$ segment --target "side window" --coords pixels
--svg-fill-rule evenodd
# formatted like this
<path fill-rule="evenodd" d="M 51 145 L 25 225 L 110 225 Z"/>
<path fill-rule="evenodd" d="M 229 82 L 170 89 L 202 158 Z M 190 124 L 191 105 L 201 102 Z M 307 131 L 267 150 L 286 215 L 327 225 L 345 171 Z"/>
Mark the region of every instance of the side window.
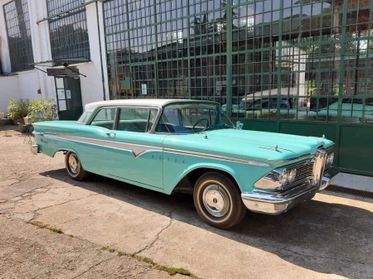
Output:
<path fill-rule="evenodd" d="M 181 122 L 180 115 L 178 111 L 178 109 L 170 108 L 166 108 L 163 112 L 160 120 L 156 128 L 156 132 L 169 133 L 175 133 L 178 129 L 178 127 L 181 127 Z"/>
<path fill-rule="evenodd" d="M 94 118 L 91 123 L 92 126 L 98 126 L 103 127 L 109 129 L 113 129 L 115 119 L 116 109 L 114 108 L 103 108 L 98 112 Z"/>
<path fill-rule="evenodd" d="M 146 132 L 150 130 L 155 120 L 157 113 L 157 109 L 145 108 L 141 108 L 130 107 L 126 108 L 120 108 L 119 120 L 118 123 L 117 130 L 123 131 L 140 132 Z"/>

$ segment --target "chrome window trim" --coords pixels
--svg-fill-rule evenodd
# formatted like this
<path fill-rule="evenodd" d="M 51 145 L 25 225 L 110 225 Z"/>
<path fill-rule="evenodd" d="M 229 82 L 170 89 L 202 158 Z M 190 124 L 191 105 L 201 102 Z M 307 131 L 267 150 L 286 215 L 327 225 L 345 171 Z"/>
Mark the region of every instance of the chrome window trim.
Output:
<path fill-rule="evenodd" d="M 154 122 L 152 126 L 148 131 L 142 133 L 153 133 L 154 129 L 159 117 L 159 115 L 162 109 L 158 106 L 152 106 L 132 105 L 119 105 L 121 106 L 115 105 L 108 105 L 106 106 L 100 106 L 95 109 L 92 113 L 88 120 L 86 121 L 85 125 L 92 126 L 91 124 L 94 119 L 99 112 L 100 110 L 108 108 L 115 108 L 116 112 L 116 116 L 114 120 L 115 121 L 113 127 L 114 128 L 110 130 L 115 130 L 117 126 L 117 123 L 119 119 L 119 115 L 118 115 L 120 107 L 121 108 L 133 108 L 152 109 L 156 109 L 157 111 L 157 115 Z"/>
<path fill-rule="evenodd" d="M 117 114 L 118 120 L 117 118 L 115 128 L 117 128 L 118 123 L 120 115 L 120 109 L 123 108 L 127 108 L 146 109 L 152 109 L 157 110 L 157 114 L 154 120 L 152 127 L 145 132 L 135 132 L 137 133 L 152 133 L 155 123 L 157 123 L 158 116 L 161 109 L 159 106 L 150 106 L 132 105 L 121 105 L 119 106 L 114 106 L 117 110 Z M 135 131 L 122 131 L 123 132 L 133 132 Z M 121 130 L 118 130 L 114 129 L 117 131 L 121 131 Z"/>
<path fill-rule="evenodd" d="M 90 117 L 87 121 L 87 125 L 91 126 L 95 126 L 91 124 L 95 118 L 100 111 L 104 109 L 111 109 L 115 108 L 115 116 L 113 122 L 112 129 L 109 130 L 113 130 L 116 124 L 115 124 L 117 116 L 117 107 L 115 106 L 103 106 L 98 108 L 92 113 Z M 104 128 L 103 126 L 102 128 Z"/>
<path fill-rule="evenodd" d="M 164 107 L 166 106 L 157 107 L 159 108 L 158 114 L 153 124 L 153 126 L 149 132 L 150 133 L 158 134 L 159 133 L 155 131 L 157 127 L 162 115 L 163 115 Z"/>
<path fill-rule="evenodd" d="M 158 111 L 157 115 L 153 124 L 150 130 L 145 133 L 152 133 L 170 135 L 185 135 L 183 134 L 178 133 L 156 132 L 155 130 L 159 122 L 164 110 L 164 108 L 170 105 L 179 104 L 191 103 L 191 104 L 195 103 L 200 104 L 200 103 L 207 104 L 211 104 L 216 105 L 219 109 L 220 107 L 219 103 L 213 101 L 197 100 L 189 100 L 181 101 L 183 100 L 179 100 L 174 102 L 170 102 L 162 106 L 152 105 L 114 105 L 116 104 L 99 106 L 98 107 L 94 109 L 90 116 L 85 123 L 81 124 L 87 125 L 91 125 L 91 123 L 96 115 L 101 109 L 108 108 L 113 108 L 117 109 L 122 107 L 131 108 L 135 107 L 136 108 L 148 108 L 157 109 Z"/>
<path fill-rule="evenodd" d="M 189 100 L 184 101 L 186 102 L 179 101 L 168 103 L 165 105 L 161 107 L 161 110 L 155 126 L 152 132 L 157 134 L 172 135 L 182 135 L 199 134 L 197 133 L 179 133 L 163 132 L 159 132 L 155 131 L 156 127 L 157 127 L 160 120 L 163 114 L 164 109 L 170 105 L 185 104 L 191 103 L 192 104 L 205 104 L 216 105 L 220 113 L 220 105 L 218 102 L 201 100 L 191 100 L 189 103 Z M 229 119 L 232 123 L 233 127 L 234 127 L 233 123 L 230 118 Z"/>

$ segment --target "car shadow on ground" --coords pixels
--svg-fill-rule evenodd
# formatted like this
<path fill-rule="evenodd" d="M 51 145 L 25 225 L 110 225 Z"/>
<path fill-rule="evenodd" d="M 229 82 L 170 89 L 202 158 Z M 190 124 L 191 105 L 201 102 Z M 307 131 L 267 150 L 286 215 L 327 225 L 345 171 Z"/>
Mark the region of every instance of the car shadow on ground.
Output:
<path fill-rule="evenodd" d="M 71 185 L 93 191 L 148 210 L 169 216 L 175 219 L 207 230 L 211 232 L 247 245 L 252 246 L 277 255 L 286 261 L 302 267 L 323 273 L 340 275 L 350 278 L 358 278 L 369 277 L 370 268 L 373 264 L 373 213 L 367 210 L 351 206 L 329 203 L 325 203 L 313 200 L 299 206 L 280 216 L 271 216 L 249 213 L 240 225 L 228 231 L 216 229 L 201 221 L 194 209 L 192 196 L 179 194 L 170 196 L 99 176 L 92 175 L 88 181 L 82 182 L 74 181 L 67 176 L 64 169 L 60 169 L 41 173 L 41 175 L 67 182 Z M 333 195 L 331 191 L 324 193 Z"/>

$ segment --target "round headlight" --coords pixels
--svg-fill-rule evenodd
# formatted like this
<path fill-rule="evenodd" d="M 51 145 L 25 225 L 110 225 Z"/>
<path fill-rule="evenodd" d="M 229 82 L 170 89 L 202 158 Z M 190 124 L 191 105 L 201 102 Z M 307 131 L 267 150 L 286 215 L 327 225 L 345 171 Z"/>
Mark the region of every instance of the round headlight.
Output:
<path fill-rule="evenodd" d="M 282 186 L 283 185 L 294 182 L 294 181 L 296 177 L 296 169 L 290 169 L 292 170 L 287 170 L 283 171 L 281 175 L 278 178 L 278 179 Z"/>
<path fill-rule="evenodd" d="M 297 169 L 284 169 L 280 170 L 275 170 L 271 172 L 257 181 L 255 184 L 255 187 L 262 189 L 276 190 L 283 189 L 283 187 L 294 182 L 296 178 L 297 173 Z"/>
<path fill-rule="evenodd" d="M 289 172 L 287 171 L 282 172 L 279 176 L 278 179 L 278 181 L 279 181 L 281 185 L 283 185 L 287 184 L 289 175 Z"/>
<path fill-rule="evenodd" d="M 295 180 L 297 172 L 296 169 L 293 169 L 289 171 L 288 182 L 289 183 L 293 183 Z"/>
<path fill-rule="evenodd" d="M 330 153 L 327 157 L 326 164 L 328 167 L 332 166 L 332 165 L 334 161 L 334 153 Z"/>

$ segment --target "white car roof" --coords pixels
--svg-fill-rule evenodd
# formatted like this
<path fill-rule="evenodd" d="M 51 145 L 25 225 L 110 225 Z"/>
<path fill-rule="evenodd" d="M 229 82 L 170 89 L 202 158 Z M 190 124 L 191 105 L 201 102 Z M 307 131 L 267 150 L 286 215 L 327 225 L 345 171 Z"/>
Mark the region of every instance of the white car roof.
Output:
<path fill-rule="evenodd" d="M 116 100 L 102 101 L 90 103 L 85 106 L 85 111 L 94 111 L 97 107 L 110 106 L 143 106 L 162 107 L 166 105 L 171 103 L 188 102 L 210 102 L 208 101 L 195 100 L 187 99 L 150 99 L 146 98 L 148 99 L 124 99 Z"/>
<path fill-rule="evenodd" d="M 278 96 L 279 90 L 276 88 L 272 89 L 270 89 L 256 92 L 249 94 L 243 97 L 241 101 L 245 102 L 246 101 L 250 101 L 254 99 L 259 99 L 262 97 L 267 97 L 271 96 L 271 97 L 275 98 Z M 297 96 L 298 94 L 298 88 L 294 87 L 290 88 L 280 88 L 280 96 L 283 97 L 288 97 Z"/>

